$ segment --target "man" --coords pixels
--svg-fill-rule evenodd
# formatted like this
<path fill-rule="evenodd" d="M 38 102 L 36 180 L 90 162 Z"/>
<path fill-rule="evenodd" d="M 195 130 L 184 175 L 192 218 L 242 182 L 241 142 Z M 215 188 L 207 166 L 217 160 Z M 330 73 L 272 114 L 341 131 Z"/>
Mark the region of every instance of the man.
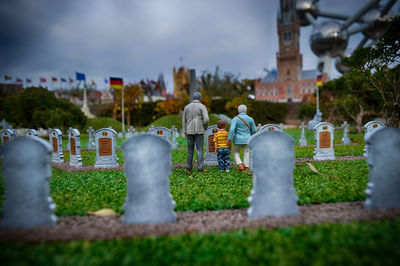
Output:
<path fill-rule="evenodd" d="M 187 145 L 188 153 L 187 158 L 186 173 L 190 174 L 192 170 L 193 162 L 193 156 L 194 148 L 196 145 L 197 157 L 197 169 L 200 174 L 204 172 L 203 151 L 204 137 L 204 133 L 207 128 L 209 121 L 208 113 L 206 108 L 200 101 L 202 94 L 196 91 L 193 95 L 193 101 L 184 108 L 182 119 L 182 124 L 183 132 L 187 140 Z"/>
<path fill-rule="evenodd" d="M 249 161 L 250 155 L 249 148 L 247 143 L 251 135 L 255 134 L 257 131 L 254 120 L 246 114 L 248 108 L 244 105 L 240 105 L 238 108 L 239 115 L 232 119 L 228 139 L 235 145 L 233 146 L 234 158 L 239 172 L 246 171 L 250 171 L 249 166 Z M 240 152 L 241 148 L 243 151 L 243 163 L 240 157 Z"/>

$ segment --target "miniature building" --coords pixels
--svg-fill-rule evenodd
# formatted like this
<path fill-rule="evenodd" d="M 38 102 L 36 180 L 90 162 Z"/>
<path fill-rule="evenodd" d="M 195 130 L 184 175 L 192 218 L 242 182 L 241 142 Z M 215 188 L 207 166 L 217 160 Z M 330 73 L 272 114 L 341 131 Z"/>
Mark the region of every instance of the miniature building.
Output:
<path fill-rule="evenodd" d="M 300 32 L 300 22 L 296 14 L 296 0 L 281 0 L 279 13 L 277 23 L 279 39 L 279 51 L 277 54 L 277 70 L 272 70 L 263 78 L 255 81 L 255 93 L 256 100 L 276 102 L 300 102 L 304 97 L 313 95 L 317 87 L 316 82 L 317 74 L 317 70 L 302 70 L 302 54 L 300 54 L 299 40 Z M 328 80 L 328 76 L 324 73 L 323 78 L 323 82 Z"/>
<path fill-rule="evenodd" d="M 190 81 L 190 72 L 189 68 L 185 69 L 185 67 L 181 65 L 178 70 L 176 70 L 175 66 L 173 70 L 174 86 L 174 96 L 176 99 L 180 99 L 185 97 L 189 95 Z"/>

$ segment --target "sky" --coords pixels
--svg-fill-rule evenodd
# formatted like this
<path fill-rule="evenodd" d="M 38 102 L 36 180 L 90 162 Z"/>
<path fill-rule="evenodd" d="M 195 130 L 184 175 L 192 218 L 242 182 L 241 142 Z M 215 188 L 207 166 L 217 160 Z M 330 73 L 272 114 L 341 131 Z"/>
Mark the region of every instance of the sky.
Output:
<path fill-rule="evenodd" d="M 85 73 L 88 84 L 94 80 L 98 89 L 103 90 L 107 85 L 103 80 L 112 76 L 122 77 L 125 83 L 138 82 L 142 79 L 157 79 L 159 74 L 163 73 L 168 92 L 173 93 L 173 67 L 185 66 L 196 70 L 197 77 L 204 71 L 214 72 L 218 65 L 221 73 L 228 72 L 243 78 L 253 79 L 265 76 L 265 68 L 276 68 L 276 54 L 278 50 L 277 19 L 279 0 L 77 0 L 0 0 L 0 82 L 5 82 L 5 75 L 11 76 L 14 83 L 16 78 L 32 79 L 32 85 L 38 85 L 40 76 L 46 78 L 49 89 L 67 85 L 51 82 L 51 77 L 75 78 L 75 72 Z M 319 5 L 320 10 L 350 15 L 368 2 L 367 0 L 320 0 Z M 301 27 L 300 40 L 300 50 L 303 55 L 303 69 L 315 69 L 318 59 L 312 52 L 309 45 L 309 38 L 313 26 Z M 362 38 L 362 33 L 351 36 L 348 46 L 348 50 L 354 49 Z M 398 13 L 400 9 L 399 0 L 391 10 Z M 336 77 L 340 74 L 333 68 L 332 77 Z"/>

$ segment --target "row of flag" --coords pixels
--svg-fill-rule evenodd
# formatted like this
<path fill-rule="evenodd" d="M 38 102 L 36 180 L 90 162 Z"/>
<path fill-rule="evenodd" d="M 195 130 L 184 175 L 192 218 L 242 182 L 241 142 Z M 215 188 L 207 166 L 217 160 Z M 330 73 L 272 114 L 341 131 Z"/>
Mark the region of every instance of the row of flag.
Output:
<path fill-rule="evenodd" d="M 109 78 L 110 84 L 110 88 L 112 89 L 116 89 L 118 90 L 123 88 L 123 79 L 119 77 L 111 77 Z M 75 80 L 72 78 L 67 79 L 62 77 L 59 79 L 56 77 L 52 77 L 50 81 L 55 83 L 59 81 L 62 82 L 66 83 L 68 80 L 70 84 L 71 84 L 75 82 Z M 76 72 L 76 81 L 79 81 L 78 82 L 82 81 L 86 82 L 86 77 L 84 73 Z M 47 79 L 43 77 L 39 77 L 39 83 L 47 83 Z M 13 77 L 6 75 L 5 74 L 4 79 L 7 81 L 11 81 Z M 25 82 L 29 84 L 32 83 L 32 79 L 26 77 Z M 23 83 L 23 79 L 19 78 L 16 78 L 16 83 Z M 91 83 L 92 85 L 96 85 L 96 82 L 92 80 Z M 108 78 L 103 81 L 107 84 L 108 84 Z"/>

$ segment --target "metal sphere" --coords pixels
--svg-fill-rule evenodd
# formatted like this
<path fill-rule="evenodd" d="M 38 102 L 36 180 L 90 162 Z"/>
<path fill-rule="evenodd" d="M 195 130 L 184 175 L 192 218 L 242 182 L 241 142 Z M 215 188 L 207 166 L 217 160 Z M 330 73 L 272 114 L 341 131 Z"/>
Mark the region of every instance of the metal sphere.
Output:
<path fill-rule="evenodd" d="M 341 55 L 347 47 L 348 39 L 348 35 L 346 31 L 341 31 L 341 24 L 335 21 L 325 21 L 315 26 L 310 36 L 310 45 L 313 52 L 318 56 L 322 56 L 327 55 L 331 57 L 335 57 Z"/>
<path fill-rule="evenodd" d="M 335 60 L 335 66 L 338 72 L 342 73 L 340 74 L 345 74 L 349 72 L 350 68 L 347 66 L 343 64 L 342 63 L 342 58 L 344 57 L 348 57 L 351 55 L 349 54 L 345 54 L 347 55 L 337 57 Z"/>
<path fill-rule="evenodd" d="M 297 0 L 296 3 L 296 9 L 301 26 L 306 26 L 310 25 L 310 23 L 304 14 L 309 13 L 315 18 L 317 13 L 318 8 L 316 5 L 313 0 Z"/>
<path fill-rule="evenodd" d="M 387 18 L 381 17 L 381 10 L 377 8 L 378 9 L 373 9 L 369 11 L 362 17 L 362 21 L 365 23 L 370 23 L 371 25 L 367 30 L 363 31 L 363 34 L 367 37 L 372 39 L 375 40 L 379 39 L 384 33 L 386 30 L 389 23 L 389 19 Z"/>

